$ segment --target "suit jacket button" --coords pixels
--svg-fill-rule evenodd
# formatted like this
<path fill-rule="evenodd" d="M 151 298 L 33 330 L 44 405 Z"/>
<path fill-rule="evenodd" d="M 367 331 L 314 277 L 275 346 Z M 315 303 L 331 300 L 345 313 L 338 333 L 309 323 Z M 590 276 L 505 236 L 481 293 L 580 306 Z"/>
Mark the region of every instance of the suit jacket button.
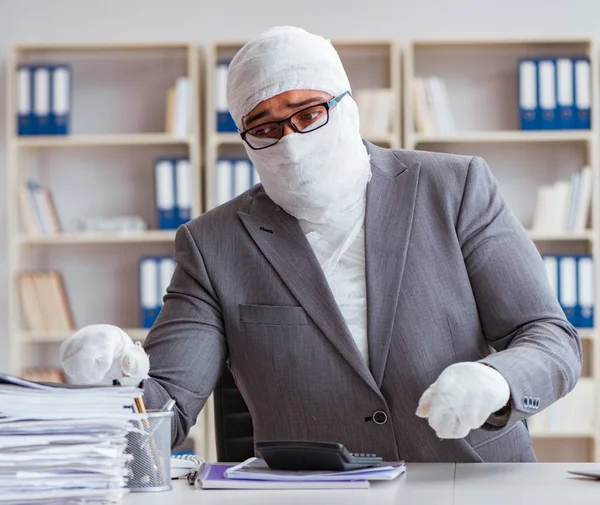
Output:
<path fill-rule="evenodd" d="M 387 421 L 388 417 L 386 413 L 382 411 L 376 411 L 373 415 L 373 420 L 376 424 L 381 425 L 385 424 Z"/>

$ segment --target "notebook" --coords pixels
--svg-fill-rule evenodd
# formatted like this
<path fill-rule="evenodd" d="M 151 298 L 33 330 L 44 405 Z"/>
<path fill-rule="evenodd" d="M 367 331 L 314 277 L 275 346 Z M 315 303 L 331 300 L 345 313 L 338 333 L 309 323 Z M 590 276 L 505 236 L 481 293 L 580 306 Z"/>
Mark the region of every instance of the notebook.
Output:
<path fill-rule="evenodd" d="M 211 464 L 206 466 L 205 470 L 198 476 L 195 482 L 195 487 L 203 489 L 244 489 L 248 490 L 253 489 L 364 489 L 369 488 L 369 480 L 320 481 L 309 481 L 305 480 L 301 481 L 280 480 L 276 481 L 268 480 L 251 480 L 231 479 L 225 477 L 225 472 L 236 465 L 228 464 Z"/>
<path fill-rule="evenodd" d="M 583 476 L 592 478 L 600 480 L 600 470 L 580 470 L 576 471 L 568 471 L 570 474 L 578 476 Z"/>
<path fill-rule="evenodd" d="M 324 481 L 377 480 L 393 480 L 407 470 L 403 462 L 382 463 L 369 467 L 343 471 L 292 471 L 271 469 L 263 459 L 253 457 L 226 470 L 225 477 L 229 479 L 244 480 L 287 481 Z"/>

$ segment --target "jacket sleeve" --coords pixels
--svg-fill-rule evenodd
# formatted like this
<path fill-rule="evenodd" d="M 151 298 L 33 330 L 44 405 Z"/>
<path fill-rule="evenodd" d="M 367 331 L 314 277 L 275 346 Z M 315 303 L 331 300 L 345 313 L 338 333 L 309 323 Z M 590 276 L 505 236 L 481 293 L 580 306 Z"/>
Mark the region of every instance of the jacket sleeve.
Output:
<path fill-rule="evenodd" d="M 580 340 L 576 331 L 567 320 L 550 286 L 541 256 L 523 228 L 500 196 L 497 183 L 483 159 L 474 157 L 469 164 L 457 221 L 457 233 L 476 302 L 485 338 L 494 352 L 479 362 L 494 368 L 504 376 L 510 387 L 511 399 L 502 421 L 509 423 L 520 420 L 547 407 L 572 390 L 581 374 L 582 353 Z M 503 423 L 494 422 L 493 415 L 485 426 L 489 428 Z"/>
<path fill-rule="evenodd" d="M 175 258 L 177 265 L 164 299 L 164 305 L 144 344 L 144 348 L 150 359 L 150 378 L 144 382 L 144 400 L 148 408 L 159 409 L 171 398 L 177 400 L 172 423 L 172 446 L 176 446 L 184 440 L 207 399 L 212 392 L 222 372 L 227 353 L 221 309 L 207 273 L 201 254 L 187 226 L 183 224 L 177 232 L 175 244 Z"/>

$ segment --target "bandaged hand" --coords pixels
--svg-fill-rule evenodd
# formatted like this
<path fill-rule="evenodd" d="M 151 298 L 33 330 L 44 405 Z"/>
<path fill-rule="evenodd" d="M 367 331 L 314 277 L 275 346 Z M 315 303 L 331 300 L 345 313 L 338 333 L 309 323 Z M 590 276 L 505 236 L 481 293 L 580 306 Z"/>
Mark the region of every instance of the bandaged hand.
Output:
<path fill-rule="evenodd" d="M 472 362 L 456 363 L 448 367 L 443 371 L 435 382 L 424 392 L 420 400 L 416 415 L 422 418 L 427 418 L 430 426 L 434 429 L 438 437 L 444 439 L 464 438 L 473 429 L 480 428 L 492 414 L 503 408 L 510 399 L 510 388 L 505 378 L 496 370 L 480 363 Z"/>
<path fill-rule="evenodd" d="M 89 385 L 110 385 L 117 379 L 121 385 L 137 385 L 148 376 L 149 368 L 149 357 L 138 343 L 134 344 L 131 338 L 119 327 L 105 324 L 84 326 L 61 344 L 60 353 L 61 367 L 74 384 Z"/>

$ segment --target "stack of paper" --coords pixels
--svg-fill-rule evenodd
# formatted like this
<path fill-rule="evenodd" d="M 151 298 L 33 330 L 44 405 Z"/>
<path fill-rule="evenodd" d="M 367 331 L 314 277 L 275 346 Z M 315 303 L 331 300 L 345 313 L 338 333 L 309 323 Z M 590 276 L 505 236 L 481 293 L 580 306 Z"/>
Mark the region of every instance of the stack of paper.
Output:
<path fill-rule="evenodd" d="M 126 453 L 127 435 L 133 428 L 131 421 L 135 416 L 131 408 L 134 398 L 141 394 L 141 390 L 132 387 L 64 388 L 38 384 L 0 374 L 0 504 L 70 503 L 80 499 L 86 503 L 118 503 L 126 492 L 125 488 L 130 456 Z"/>
<path fill-rule="evenodd" d="M 208 489 L 281 489 L 318 488 L 369 488 L 369 481 L 386 480 L 392 480 L 407 471 L 403 462 L 385 463 L 370 467 L 355 470 L 341 471 L 294 471 L 274 470 L 268 467 L 264 460 L 256 458 L 251 458 L 238 465 L 211 464 L 207 466 L 197 479 L 196 486 Z"/>

